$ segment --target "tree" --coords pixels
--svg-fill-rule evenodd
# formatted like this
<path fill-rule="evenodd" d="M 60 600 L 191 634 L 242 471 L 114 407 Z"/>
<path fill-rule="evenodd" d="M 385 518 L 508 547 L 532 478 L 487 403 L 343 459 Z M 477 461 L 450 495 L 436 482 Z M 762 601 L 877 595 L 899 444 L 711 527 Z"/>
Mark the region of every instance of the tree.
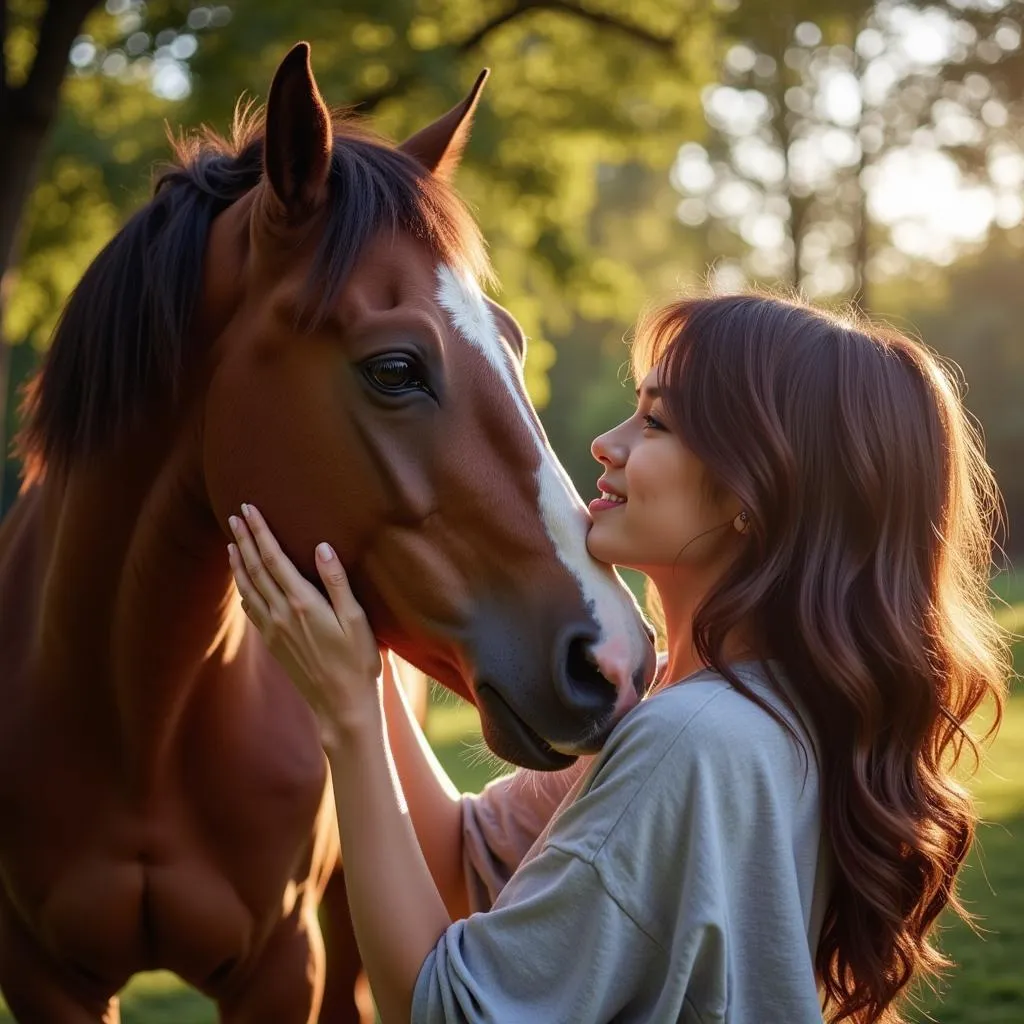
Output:
<path fill-rule="evenodd" d="M 1020 39 L 1013 1 L 974 7 L 969 0 L 946 4 L 883 3 L 839 3 L 826 7 L 790 3 L 766 21 L 759 7 L 739 6 L 724 28 L 734 41 L 724 56 L 723 82 L 705 93 L 705 109 L 712 131 L 708 146 L 684 147 L 674 175 L 684 197 L 679 216 L 692 225 L 721 224 L 742 241 L 731 246 L 734 261 L 753 277 L 788 281 L 814 296 L 847 295 L 866 305 L 868 281 L 911 272 L 931 262 L 949 263 L 965 248 L 982 242 L 991 223 L 1006 227 L 1020 220 L 1020 207 L 985 170 L 998 148 L 1019 150 L 1014 140 L 1023 110 L 999 83 L 1016 65 Z"/>
<path fill-rule="evenodd" d="M 170 25 L 188 24 L 171 0 L 154 0 L 145 6 L 137 0 L 108 0 L 104 11 L 96 0 L 0 0 L 0 137 L 4 138 L 5 154 L 0 166 L 0 452 L 7 453 L 6 414 L 12 338 L 22 339 L 41 323 L 50 326 L 73 281 L 66 270 L 80 271 L 98 246 L 93 244 L 115 228 L 111 208 L 103 209 L 102 186 L 95 164 L 118 161 L 116 150 L 103 146 L 116 132 L 103 129 L 110 122 L 111 102 L 117 92 L 139 123 L 158 106 L 151 88 L 168 65 L 160 53 L 160 33 Z M 49 285 L 28 273 L 21 282 L 12 273 L 24 251 L 39 256 L 40 246 L 24 244 L 30 231 L 47 237 L 42 247 L 53 253 L 53 232 L 70 229 L 63 256 L 44 269 Z M 57 131 L 57 150 L 47 162 L 47 147 Z M 20 302 L 13 324 L 7 310 L 12 302 Z M 0 512 L 4 507 L 3 476 L 0 472 Z M 62 103 L 72 116 L 60 117 Z M 47 180 L 32 194 L 41 175 Z M 72 208 L 84 218 L 68 216 Z"/>
<path fill-rule="evenodd" d="M 1024 293 L 1020 286 L 1021 247 L 1003 233 L 997 233 L 987 250 L 950 268 L 940 276 L 941 292 L 938 300 L 926 305 L 915 298 L 906 303 L 905 316 L 930 346 L 955 363 L 966 386 L 965 402 L 984 429 L 988 462 L 992 465 L 1005 500 L 1010 529 L 1006 541 L 1009 552 L 1024 552 L 1024 539 L 1020 529 L 1024 524 L 1024 406 L 1020 399 L 1024 370 L 1024 350 L 1020 338 L 1020 325 L 1024 318 Z"/>
<path fill-rule="evenodd" d="M 0 315 L 3 309 L 6 272 L 12 262 L 23 206 L 34 183 L 46 140 L 56 116 L 60 87 L 63 80 L 71 43 L 96 0 L 50 0 L 39 18 L 31 48 L 35 52 L 27 59 L 18 59 L 29 48 L 22 29 L 35 12 L 29 2 L 7 4 L 6 0 L 0 6 L 0 129 L 5 145 L 5 157 L 0 166 Z M 0 333 L 0 442 L 4 441 L 2 427 L 5 422 L 10 352 Z M 14 59 L 8 60 L 8 50 Z"/>

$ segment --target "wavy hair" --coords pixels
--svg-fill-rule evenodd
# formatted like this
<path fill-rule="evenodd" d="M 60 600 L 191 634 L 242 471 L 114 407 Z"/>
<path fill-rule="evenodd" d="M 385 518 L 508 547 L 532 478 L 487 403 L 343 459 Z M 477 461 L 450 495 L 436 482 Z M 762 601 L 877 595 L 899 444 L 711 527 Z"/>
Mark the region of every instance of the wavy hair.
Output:
<path fill-rule="evenodd" d="M 700 657 L 753 699 L 722 658 L 724 638 L 741 623 L 753 629 L 766 655 L 779 660 L 819 742 L 824 827 L 834 855 L 836 879 L 815 957 L 829 1020 L 895 1024 L 903 1020 L 895 1000 L 913 978 L 935 974 L 949 963 L 928 938 L 935 919 L 947 905 L 968 918 L 956 895 L 956 877 L 973 840 L 976 815 L 970 796 L 951 773 L 966 748 L 979 757 L 967 722 L 987 697 L 993 699 L 998 728 L 1009 669 L 1008 645 L 990 610 L 990 571 L 1001 506 L 979 433 L 964 412 L 955 375 L 923 346 L 892 329 L 759 293 L 685 300 L 660 309 L 638 328 L 633 358 L 638 375 L 657 364 L 666 414 L 685 444 L 703 461 L 712 483 L 737 495 L 750 517 L 749 544 L 701 605 L 693 623 Z"/>

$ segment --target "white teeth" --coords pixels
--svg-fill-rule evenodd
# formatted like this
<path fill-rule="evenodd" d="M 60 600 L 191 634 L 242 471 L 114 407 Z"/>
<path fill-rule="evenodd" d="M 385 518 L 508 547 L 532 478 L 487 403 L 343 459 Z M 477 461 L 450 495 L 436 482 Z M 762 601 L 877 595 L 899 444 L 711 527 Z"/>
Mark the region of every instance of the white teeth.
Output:
<path fill-rule="evenodd" d="M 626 499 L 617 495 L 612 494 L 608 492 L 600 491 L 602 500 L 604 500 L 615 503 L 625 503 Z"/>

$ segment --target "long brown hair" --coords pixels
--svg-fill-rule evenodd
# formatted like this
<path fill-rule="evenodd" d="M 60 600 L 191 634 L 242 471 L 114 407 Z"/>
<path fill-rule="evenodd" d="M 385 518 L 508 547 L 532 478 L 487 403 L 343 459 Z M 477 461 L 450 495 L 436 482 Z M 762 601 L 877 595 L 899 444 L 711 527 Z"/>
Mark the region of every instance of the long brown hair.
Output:
<path fill-rule="evenodd" d="M 682 301 L 661 309 L 639 328 L 634 353 L 638 374 L 657 363 L 667 416 L 684 443 L 702 460 L 713 482 L 736 493 L 750 517 L 749 545 L 700 607 L 693 624 L 698 653 L 751 697 L 721 656 L 725 637 L 741 622 L 755 630 L 766 654 L 780 661 L 820 743 L 824 828 L 835 857 L 835 884 L 815 957 L 829 1019 L 892 1024 L 903 1020 L 894 1000 L 913 977 L 933 974 L 948 963 L 927 937 L 937 916 L 947 905 L 967 917 L 956 896 L 955 879 L 973 840 L 976 816 L 970 797 L 950 774 L 965 748 L 978 753 L 966 723 L 987 696 L 994 700 L 997 729 L 1009 670 L 1007 645 L 989 609 L 989 582 L 1000 503 L 978 432 L 967 418 L 953 374 L 924 347 L 894 330 L 767 295 L 749 294 Z"/>

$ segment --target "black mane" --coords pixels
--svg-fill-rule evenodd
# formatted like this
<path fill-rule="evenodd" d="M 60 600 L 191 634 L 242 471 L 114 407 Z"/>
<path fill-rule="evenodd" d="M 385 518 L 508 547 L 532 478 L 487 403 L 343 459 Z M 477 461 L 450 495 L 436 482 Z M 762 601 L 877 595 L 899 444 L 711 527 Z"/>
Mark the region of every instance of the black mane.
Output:
<path fill-rule="evenodd" d="M 241 111 L 236 117 L 229 141 L 208 130 L 174 142 L 174 163 L 157 178 L 153 198 L 133 215 L 88 267 L 64 307 L 44 364 L 27 389 L 23 410 L 27 419 L 18 441 L 30 480 L 51 464 L 66 470 L 72 461 L 105 446 L 140 422 L 151 403 L 174 397 L 189 356 L 189 329 L 201 291 L 205 248 L 212 219 L 260 183 L 265 125 L 261 112 Z M 309 279 L 309 324 L 314 325 L 329 307 L 366 243 L 381 230 L 403 231 L 422 239 L 444 260 L 467 263 L 476 273 L 487 274 L 487 262 L 477 227 L 453 192 L 413 160 L 351 119 L 336 114 L 330 179 L 331 199 L 326 226 Z"/>

